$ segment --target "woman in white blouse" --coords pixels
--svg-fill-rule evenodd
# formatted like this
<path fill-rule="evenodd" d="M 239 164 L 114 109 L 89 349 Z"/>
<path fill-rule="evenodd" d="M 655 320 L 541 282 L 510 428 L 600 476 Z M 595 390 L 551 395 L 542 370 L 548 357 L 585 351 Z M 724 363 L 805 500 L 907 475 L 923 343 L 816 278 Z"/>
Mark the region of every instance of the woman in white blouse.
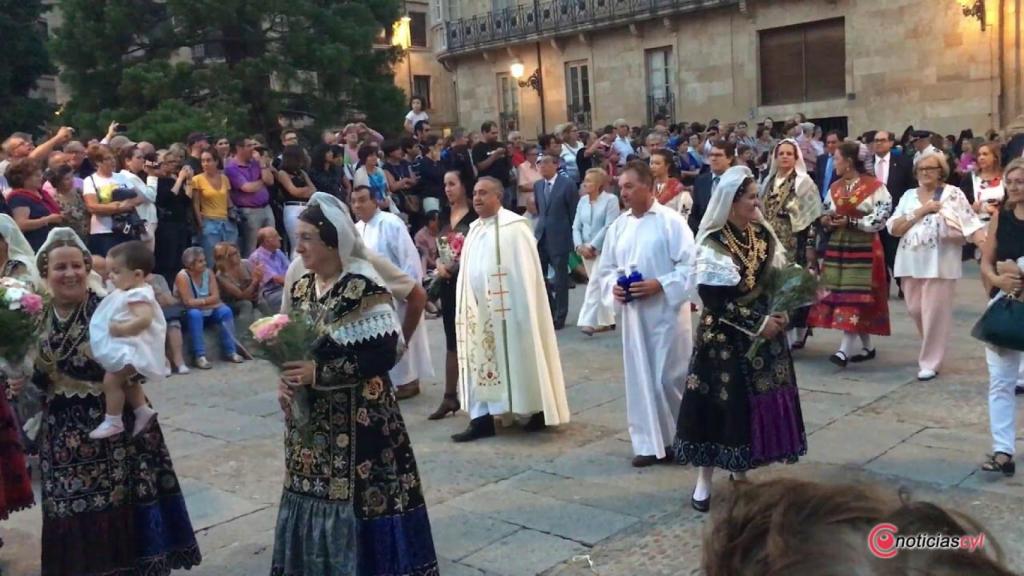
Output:
<path fill-rule="evenodd" d="M 157 193 L 157 177 L 146 175 L 144 153 L 134 145 L 120 149 L 118 156 L 120 170 L 119 174 L 124 178 L 130 188 L 136 192 L 141 202 L 136 208 L 137 215 L 146 222 L 146 234 L 140 239 L 153 251 L 155 244 L 155 233 L 158 223 L 158 218 L 155 204 Z"/>
<path fill-rule="evenodd" d="M 894 276 L 901 279 L 908 310 L 923 340 L 919 356 L 919 380 L 926 381 L 935 378 L 945 355 L 952 327 L 952 301 L 955 296 L 955 284 L 962 274 L 962 246 L 967 241 L 978 243 L 984 239 L 984 225 L 960 189 L 943 183 L 951 171 L 943 153 L 924 153 L 913 166 L 920 187 L 906 191 L 886 225 L 892 236 L 901 238 L 895 259 Z"/>
<path fill-rule="evenodd" d="M 607 229 L 620 214 L 618 198 L 603 190 L 608 181 L 608 175 L 603 169 L 594 168 L 587 171 L 581 187 L 584 193 L 578 203 L 573 226 L 573 237 L 576 252 L 582 257 L 589 280 L 586 293 L 577 324 L 583 333 L 589 335 L 613 328 L 615 323 L 614 308 L 603 305 L 600 290 L 600 281 L 594 274 Z"/>

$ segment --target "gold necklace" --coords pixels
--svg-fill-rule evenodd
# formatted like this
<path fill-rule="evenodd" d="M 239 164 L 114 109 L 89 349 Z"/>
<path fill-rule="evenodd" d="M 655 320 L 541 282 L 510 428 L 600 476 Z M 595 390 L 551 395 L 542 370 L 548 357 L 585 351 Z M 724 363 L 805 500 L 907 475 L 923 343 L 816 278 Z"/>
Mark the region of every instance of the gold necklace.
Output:
<path fill-rule="evenodd" d="M 738 257 L 745 267 L 743 280 L 748 290 L 753 289 L 756 284 L 758 271 L 761 264 L 767 255 L 767 245 L 765 241 L 757 239 L 752 224 L 748 224 L 743 231 L 748 243 L 745 244 L 738 239 L 728 224 L 722 229 L 725 242 L 730 251 Z"/>

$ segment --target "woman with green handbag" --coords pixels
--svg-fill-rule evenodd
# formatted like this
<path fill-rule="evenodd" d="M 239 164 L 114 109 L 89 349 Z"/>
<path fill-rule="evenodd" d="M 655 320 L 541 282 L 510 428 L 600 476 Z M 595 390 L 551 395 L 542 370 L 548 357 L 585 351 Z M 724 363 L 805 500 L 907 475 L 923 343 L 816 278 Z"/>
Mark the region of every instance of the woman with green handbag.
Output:
<path fill-rule="evenodd" d="M 988 343 L 986 358 L 990 377 L 989 400 L 990 429 L 993 439 L 993 454 L 981 466 L 983 470 L 1003 473 L 1007 478 L 1015 473 L 1014 455 L 1016 424 L 1015 388 L 1018 381 L 1024 349 L 1019 329 L 1004 331 L 1002 327 L 1017 318 L 1024 318 L 1024 302 L 1020 301 L 1022 271 L 1016 260 L 1024 256 L 1024 159 L 1015 159 L 1006 167 L 1003 180 L 1006 192 L 1005 207 L 991 220 L 988 239 L 983 245 L 981 268 L 983 282 L 995 295 L 1000 291 L 1006 294 L 992 303 L 972 333 Z M 998 336 L 1017 334 L 1016 341 Z M 998 341 L 1001 345 L 993 345 L 992 341 Z"/>

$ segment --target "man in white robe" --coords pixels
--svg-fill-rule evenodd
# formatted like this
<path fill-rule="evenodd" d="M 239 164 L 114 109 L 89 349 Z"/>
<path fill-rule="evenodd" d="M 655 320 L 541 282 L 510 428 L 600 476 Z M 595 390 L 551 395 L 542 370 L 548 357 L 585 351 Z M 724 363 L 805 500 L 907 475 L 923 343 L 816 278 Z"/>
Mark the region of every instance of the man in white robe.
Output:
<path fill-rule="evenodd" d="M 502 207 L 503 188 L 501 181 L 484 176 L 476 184 L 473 194 L 473 204 L 479 218 L 471 227 L 463 246 L 457 289 L 456 325 L 460 392 L 469 409 L 471 421 L 467 430 L 452 437 L 455 442 L 466 442 L 495 435 L 494 416 L 509 414 L 529 418 L 524 427 L 527 431 L 537 431 L 547 426 L 567 423 L 570 417 L 558 348 L 535 238 L 526 219 Z"/>
<path fill-rule="evenodd" d="M 688 302 L 696 300 L 695 247 L 693 235 L 684 217 L 658 203 L 653 192 L 653 178 L 647 165 L 642 162 L 630 162 L 618 178 L 621 194 L 628 211 L 620 215 L 608 230 L 601 256 L 599 275 L 603 297 L 609 305 L 613 303 L 620 309 L 625 376 L 628 426 L 634 453 L 633 466 L 640 467 L 670 460 L 668 452 L 673 441 L 692 350 L 691 308 Z M 628 275 L 633 265 L 645 280 L 630 286 L 631 301 L 625 302 L 625 292 L 616 284 L 622 269 Z"/>
<path fill-rule="evenodd" d="M 358 185 L 353 191 L 350 199 L 353 212 L 359 220 L 355 225 L 366 246 L 371 250 L 385 257 L 419 284 L 423 277 L 422 261 L 404 222 L 396 215 L 381 210 L 368 187 Z M 388 374 L 396 387 L 396 397 L 400 400 L 416 396 L 420 393 L 419 383 L 421 379 L 432 378 L 434 374 L 427 337 L 427 326 L 421 319 L 419 326 L 407 341 L 407 348 L 400 361 Z M 396 299 L 396 308 L 399 318 L 406 316 L 407 307 L 404 302 Z"/>

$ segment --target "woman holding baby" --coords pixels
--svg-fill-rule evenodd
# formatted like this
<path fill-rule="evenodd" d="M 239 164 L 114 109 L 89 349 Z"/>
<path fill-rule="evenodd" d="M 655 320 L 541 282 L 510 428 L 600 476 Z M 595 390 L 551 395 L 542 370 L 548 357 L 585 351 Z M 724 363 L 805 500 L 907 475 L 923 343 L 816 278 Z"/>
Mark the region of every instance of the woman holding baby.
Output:
<path fill-rule="evenodd" d="M 1024 159 L 1018 158 L 1009 163 L 1004 172 L 1003 182 L 1007 196 L 1003 207 L 990 222 L 987 241 L 982 246 L 981 272 L 983 281 L 993 297 L 1000 291 L 1019 297 L 1022 285 L 1021 279 L 1022 271 L 1018 262 L 1024 255 Z M 1009 477 L 1015 473 L 1014 453 L 1016 426 L 1016 409 L 1015 390 L 1021 366 L 1022 352 L 989 346 L 985 351 L 990 378 L 989 397 L 990 430 L 993 440 L 993 454 L 981 466 L 984 471 L 1000 472 Z"/>
<path fill-rule="evenodd" d="M 968 241 L 980 244 L 985 238 L 985 227 L 960 189 L 944 183 L 950 172 L 946 157 L 939 153 L 927 153 L 918 158 L 913 167 L 920 186 L 906 192 L 886 224 L 891 235 L 900 238 L 894 269 L 894 276 L 901 279 L 908 310 L 922 338 L 919 360 L 918 380 L 927 381 L 936 377 L 945 355 L 953 324 L 952 316 L 956 282 L 962 275 L 962 247 Z"/>

